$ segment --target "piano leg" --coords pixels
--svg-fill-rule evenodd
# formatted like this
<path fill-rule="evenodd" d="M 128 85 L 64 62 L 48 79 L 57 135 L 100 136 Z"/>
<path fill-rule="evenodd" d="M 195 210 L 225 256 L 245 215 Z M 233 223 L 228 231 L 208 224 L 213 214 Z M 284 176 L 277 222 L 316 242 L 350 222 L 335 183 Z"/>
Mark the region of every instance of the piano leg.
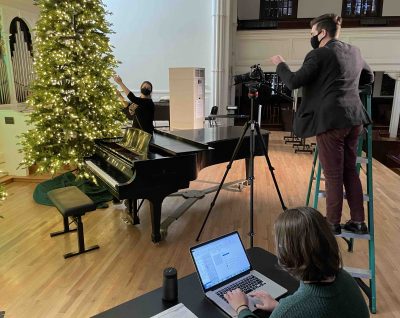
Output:
<path fill-rule="evenodd" d="M 128 199 L 128 211 L 131 216 L 133 221 L 133 225 L 140 224 L 140 220 L 138 215 L 138 211 L 137 200 L 135 199 Z"/>
<path fill-rule="evenodd" d="M 151 219 L 152 223 L 152 239 L 153 243 L 156 243 L 161 241 L 162 237 L 160 231 L 161 213 L 162 203 L 165 197 L 165 196 L 160 197 L 158 196 L 156 197 L 148 198 L 150 206 Z"/>

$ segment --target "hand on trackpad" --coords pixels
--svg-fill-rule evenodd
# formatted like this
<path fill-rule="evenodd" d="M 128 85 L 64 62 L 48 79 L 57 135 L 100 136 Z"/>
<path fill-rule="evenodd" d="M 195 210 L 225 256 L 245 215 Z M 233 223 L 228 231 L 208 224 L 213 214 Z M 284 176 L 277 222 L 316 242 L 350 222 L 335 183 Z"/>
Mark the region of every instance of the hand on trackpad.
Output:
<path fill-rule="evenodd" d="M 256 309 L 258 309 L 257 304 L 262 306 L 263 304 L 262 300 L 261 299 L 254 296 L 250 296 L 248 293 L 247 296 L 249 303 L 249 309 L 253 311 Z"/>
<path fill-rule="evenodd" d="M 267 293 L 263 291 L 256 291 L 249 293 L 247 296 L 249 300 L 249 306 L 250 310 L 260 309 L 268 311 L 273 311 L 274 309 L 278 304 L 278 303 L 272 296 Z"/>

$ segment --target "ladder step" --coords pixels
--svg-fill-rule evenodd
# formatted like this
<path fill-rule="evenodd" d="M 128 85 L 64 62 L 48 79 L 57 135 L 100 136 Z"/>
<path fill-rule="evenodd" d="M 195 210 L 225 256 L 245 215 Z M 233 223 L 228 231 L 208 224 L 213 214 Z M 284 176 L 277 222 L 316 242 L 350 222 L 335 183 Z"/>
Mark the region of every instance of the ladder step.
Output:
<path fill-rule="evenodd" d="M 326 191 L 322 190 L 320 190 L 318 196 L 318 197 L 323 198 L 327 197 L 326 196 Z M 363 194 L 363 200 L 364 202 L 368 202 L 369 201 L 369 197 L 368 194 Z M 344 199 L 347 199 L 346 193 L 344 193 Z"/>
<path fill-rule="evenodd" d="M 371 277 L 371 273 L 369 269 L 365 269 L 349 267 L 343 267 L 347 272 L 351 274 L 351 276 L 357 278 L 368 279 Z"/>
<path fill-rule="evenodd" d="M 368 164 L 368 158 L 366 157 L 357 157 L 356 162 L 356 163 L 361 164 Z"/>
<path fill-rule="evenodd" d="M 352 232 L 347 231 L 343 229 L 342 230 L 341 234 L 334 235 L 337 237 L 356 239 L 359 239 L 370 240 L 370 234 L 356 234 Z"/>

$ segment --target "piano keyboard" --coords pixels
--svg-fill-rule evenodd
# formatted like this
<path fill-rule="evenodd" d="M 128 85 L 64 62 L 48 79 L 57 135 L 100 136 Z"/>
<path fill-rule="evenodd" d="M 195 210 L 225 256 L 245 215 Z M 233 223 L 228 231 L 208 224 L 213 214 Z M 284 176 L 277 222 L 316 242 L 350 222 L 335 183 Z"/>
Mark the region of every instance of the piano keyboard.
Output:
<path fill-rule="evenodd" d="M 105 172 L 90 160 L 86 160 L 85 162 L 86 164 L 89 168 L 91 170 L 98 176 L 103 179 L 103 180 L 114 188 L 119 184 L 117 181 Z"/>

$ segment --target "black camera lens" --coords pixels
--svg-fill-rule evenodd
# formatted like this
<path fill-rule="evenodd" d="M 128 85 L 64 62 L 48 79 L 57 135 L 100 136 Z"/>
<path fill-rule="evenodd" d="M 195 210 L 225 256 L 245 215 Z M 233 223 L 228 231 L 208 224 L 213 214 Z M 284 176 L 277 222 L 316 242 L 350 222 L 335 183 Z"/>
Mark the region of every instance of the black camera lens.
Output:
<path fill-rule="evenodd" d="M 243 83 L 247 84 L 250 83 L 255 85 L 256 84 L 265 84 L 265 74 L 258 63 L 250 67 L 251 71 L 247 73 L 234 76 L 234 83 L 235 85 Z"/>
<path fill-rule="evenodd" d="M 234 84 L 236 85 L 241 83 L 245 83 L 251 81 L 250 72 L 247 73 L 234 76 Z"/>

